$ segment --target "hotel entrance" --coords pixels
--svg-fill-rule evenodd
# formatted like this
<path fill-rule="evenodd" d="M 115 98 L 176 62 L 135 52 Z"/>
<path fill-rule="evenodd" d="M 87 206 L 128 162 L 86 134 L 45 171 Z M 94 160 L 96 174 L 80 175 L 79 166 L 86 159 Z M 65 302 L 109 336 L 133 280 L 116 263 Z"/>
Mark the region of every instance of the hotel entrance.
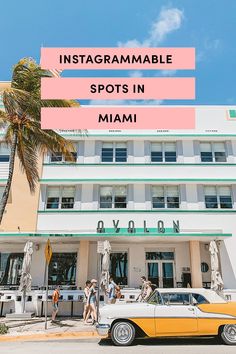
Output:
<path fill-rule="evenodd" d="M 154 284 L 159 288 L 170 288 L 175 287 L 175 273 L 174 256 L 174 252 L 146 252 L 146 275 L 149 281 L 150 281 Z"/>

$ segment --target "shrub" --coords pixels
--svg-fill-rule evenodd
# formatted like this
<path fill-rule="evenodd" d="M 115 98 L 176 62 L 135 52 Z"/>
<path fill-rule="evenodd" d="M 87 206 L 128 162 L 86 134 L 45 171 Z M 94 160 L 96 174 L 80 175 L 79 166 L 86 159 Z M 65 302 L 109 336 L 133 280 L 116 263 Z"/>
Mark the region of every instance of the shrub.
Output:
<path fill-rule="evenodd" d="M 0 326 L 0 335 L 5 334 L 8 332 L 8 328 L 5 323 L 1 323 Z"/>

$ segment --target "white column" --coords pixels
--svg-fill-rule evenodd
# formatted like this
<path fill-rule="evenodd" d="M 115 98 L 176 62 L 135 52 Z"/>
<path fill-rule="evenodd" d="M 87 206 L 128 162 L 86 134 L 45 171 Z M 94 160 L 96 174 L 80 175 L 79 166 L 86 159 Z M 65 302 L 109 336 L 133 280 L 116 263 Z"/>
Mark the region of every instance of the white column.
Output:
<path fill-rule="evenodd" d="M 78 288 L 79 287 L 83 288 L 87 279 L 88 279 L 88 271 L 89 251 L 89 241 L 80 241 L 79 249 L 77 253 L 77 267 L 76 271 L 77 275 L 77 280 L 76 284 Z"/>
<path fill-rule="evenodd" d="M 191 275 L 192 288 L 201 288 L 202 286 L 202 282 L 201 265 L 200 246 L 200 245 L 199 241 L 195 241 L 195 240 L 189 242 L 190 255 Z"/>

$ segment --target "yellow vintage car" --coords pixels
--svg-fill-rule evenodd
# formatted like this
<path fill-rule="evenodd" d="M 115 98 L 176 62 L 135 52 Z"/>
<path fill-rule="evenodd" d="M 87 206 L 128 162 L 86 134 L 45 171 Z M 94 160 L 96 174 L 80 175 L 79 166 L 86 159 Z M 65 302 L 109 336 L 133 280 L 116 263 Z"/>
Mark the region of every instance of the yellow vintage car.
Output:
<path fill-rule="evenodd" d="M 99 322 L 96 328 L 98 333 L 103 336 L 109 335 L 115 345 L 122 346 L 130 346 L 136 337 L 158 337 L 219 336 L 225 344 L 236 345 L 236 302 L 228 302 L 221 296 L 212 290 L 186 288 L 180 289 L 159 289 L 154 291 L 149 298 L 147 302 L 107 305 L 100 308 Z"/>

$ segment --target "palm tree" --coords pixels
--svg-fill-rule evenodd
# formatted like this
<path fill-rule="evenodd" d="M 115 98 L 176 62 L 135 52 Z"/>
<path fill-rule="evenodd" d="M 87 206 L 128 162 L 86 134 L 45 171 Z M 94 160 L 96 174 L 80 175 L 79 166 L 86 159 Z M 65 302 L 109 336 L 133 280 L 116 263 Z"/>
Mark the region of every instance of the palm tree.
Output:
<path fill-rule="evenodd" d="M 71 143 L 52 130 L 41 130 L 40 117 L 41 107 L 69 107 L 79 105 L 76 101 L 60 100 L 54 100 L 42 101 L 40 95 L 40 91 L 41 77 L 52 77 L 53 75 L 48 71 L 42 70 L 32 58 L 24 58 L 17 63 L 13 69 L 13 73 L 10 87 L 3 90 L 1 94 L 5 110 L 0 110 L 0 125 L 5 130 L 4 140 L 9 147 L 10 145 L 9 172 L 7 181 L 0 204 L 0 225 L 1 223 L 9 195 L 13 176 L 15 159 L 17 154 L 19 159 L 22 169 L 26 176 L 31 193 L 34 193 L 36 185 L 39 179 L 38 168 L 38 157 L 47 152 L 59 152 L 63 155 L 72 160 L 73 158 L 72 153 L 74 149 Z"/>

